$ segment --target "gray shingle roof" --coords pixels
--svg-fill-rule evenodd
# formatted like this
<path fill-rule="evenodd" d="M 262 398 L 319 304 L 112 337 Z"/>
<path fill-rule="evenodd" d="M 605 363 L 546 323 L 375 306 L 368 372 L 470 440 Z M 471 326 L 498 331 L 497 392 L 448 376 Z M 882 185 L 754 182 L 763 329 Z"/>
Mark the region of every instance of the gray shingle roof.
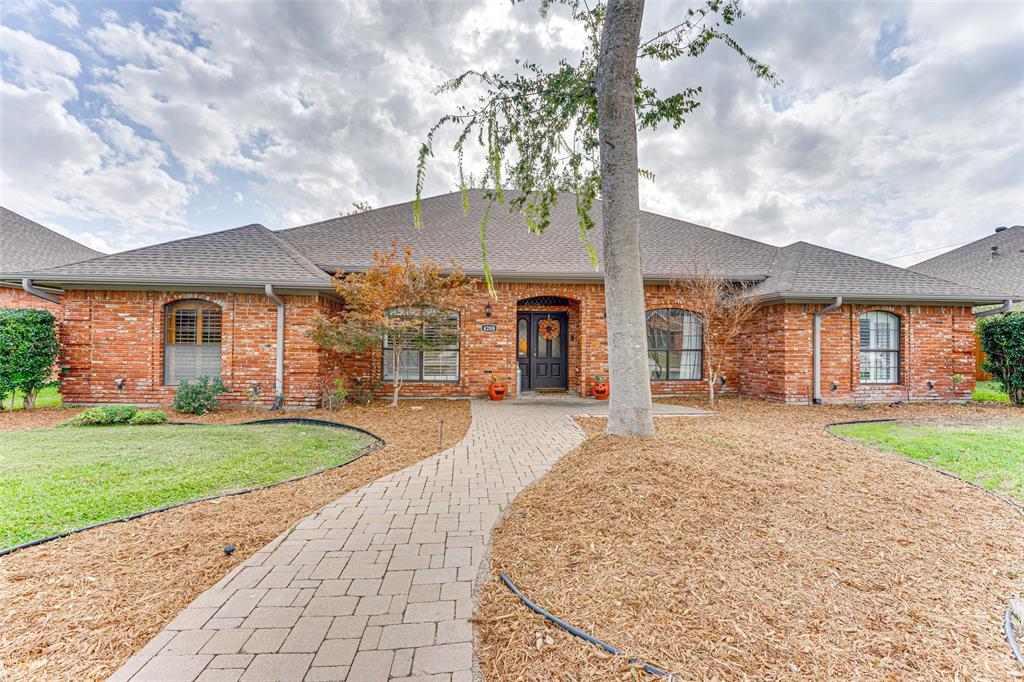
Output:
<path fill-rule="evenodd" d="M 486 200 L 479 190 L 471 192 L 469 214 L 465 213 L 459 192 L 424 199 L 423 207 L 424 228 L 414 229 L 410 202 L 275 232 L 256 224 L 137 249 L 59 267 L 11 274 L 32 276 L 39 283 L 61 285 L 94 282 L 150 284 L 175 283 L 251 286 L 267 283 L 294 287 L 331 289 L 328 272 L 362 270 L 371 264 L 374 250 L 386 248 L 393 239 L 413 248 L 417 259 L 456 260 L 473 276 L 482 270 L 479 230 Z M 1003 300 L 1001 295 L 802 242 L 780 248 L 735 235 L 648 212 L 641 212 L 641 257 L 645 277 L 654 280 L 675 278 L 692 267 L 695 257 L 705 262 L 713 274 L 732 279 L 758 282 L 754 292 L 767 298 L 830 298 L 837 295 L 863 299 L 967 302 L 978 304 Z M 546 281 L 599 279 L 580 242 L 574 198 L 565 194 L 553 210 L 551 227 L 541 235 L 530 233 L 523 216 L 510 214 L 505 206 L 493 206 L 488 225 L 488 248 L 492 272 L 499 278 Z M 599 253 L 602 239 L 599 201 L 591 212 L 597 226 L 591 235 Z"/>
<path fill-rule="evenodd" d="M 0 272 L 10 272 L 46 268 L 101 256 L 102 254 L 4 207 L 0 207 Z"/>
<path fill-rule="evenodd" d="M 445 262 L 454 257 L 471 274 L 483 270 L 479 233 L 486 201 L 481 190 L 470 191 L 470 212 L 466 215 L 459 192 L 423 199 L 423 228 L 414 228 L 411 202 L 332 219 L 278 232 L 328 271 L 360 269 L 370 263 L 374 250 L 387 247 L 394 238 L 413 249 L 416 256 Z M 574 196 L 564 194 L 553 209 L 550 227 L 542 234 L 531 233 L 523 216 L 509 213 L 507 206 L 495 205 L 491 210 L 486 232 L 489 262 L 494 275 L 577 278 L 598 277 L 580 241 Z M 735 235 L 648 212 L 641 212 L 641 258 L 646 277 L 674 277 L 689 265 L 692 253 L 700 251 L 711 272 L 740 279 L 764 277 L 777 247 Z M 600 255 L 602 239 L 600 202 L 596 202 L 591 215 L 597 225 L 591 237 Z"/>
<path fill-rule="evenodd" d="M 912 271 L 964 285 L 1006 294 L 1018 299 L 1024 299 L 1024 226 L 1017 225 L 909 267 Z M 993 255 L 992 247 L 999 247 Z"/>
<path fill-rule="evenodd" d="M 794 298 L 815 298 L 840 295 L 852 299 L 903 300 L 946 300 L 951 301 L 996 300 L 999 296 L 992 292 L 964 286 L 883 263 L 800 241 L 778 249 L 777 255 L 769 270 L 767 278 L 753 289 L 751 293 L 767 298 L 789 297 Z"/>
<path fill-rule="evenodd" d="M 330 277 L 292 245 L 264 226 L 254 224 L 224 231 L 201 235 L 118 253 L 78 263 L 28 273 L 41 282 L 79 282 L 100 281 L 145 283 L 150 282 L 182 282 L 260 285 L 269 284 L 331 288 Z"/>

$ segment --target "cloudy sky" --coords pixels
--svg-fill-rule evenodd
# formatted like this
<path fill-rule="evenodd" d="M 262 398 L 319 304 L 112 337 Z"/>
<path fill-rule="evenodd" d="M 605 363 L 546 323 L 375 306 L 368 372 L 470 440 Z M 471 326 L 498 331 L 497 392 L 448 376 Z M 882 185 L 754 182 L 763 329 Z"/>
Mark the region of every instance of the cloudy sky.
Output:
<path fill-rule="evenodd" d="M 122 2 L 68 3 L 61 0 L 2 0 L 0 37 L 0 204 L 108 252 L 255 222 L 277 229 L 335 216 L 358 201 L 378 206 L 412 199 L 416 150 L 428 127 L 457 102 L 430 94 L 436 84 L 470 67 L 509 72 L 518 56 L 549 64 L 578 53 L 581 34 L 561 11 L 542 18 L 531 0 L 513 6 L 506 0 L 470 2 Z M 996 225 L 1024 224 L 1024 2 L 751 2 L 735 34 L 746 48 L 773 66 L 785 82 L 776 89 L 757 82 L 735 56 L 720 47 L 700 58 L 644 70 L 647 77 L 666 90 L 700 84 L 707 95 L 684 127 L 641 136 L 641 161 L 657 178 L 640 186 L 643 208 L 781 245 L 800 239 L 904 265 L 990 233 Z M 644 34 L 675 24 L 688 4 L 648 0 Z M 428 194 L 454 188 L 454 158 L 441 154 L 432 167 Z"/>

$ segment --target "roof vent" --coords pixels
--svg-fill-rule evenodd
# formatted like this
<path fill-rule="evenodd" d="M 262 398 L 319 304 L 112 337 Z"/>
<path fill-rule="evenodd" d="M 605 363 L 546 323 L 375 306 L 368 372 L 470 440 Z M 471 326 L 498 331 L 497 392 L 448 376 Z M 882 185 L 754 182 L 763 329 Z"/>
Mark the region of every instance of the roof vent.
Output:
<path fill-rule="evenodd" d="M 996 259 L 994 258 L 999 255 L 998 253 L 999 247 L 998 245 L 994 245 L 990 247 L 990 260 Z"/>
<path fill-rule="evenodd" d="M 995 228 L 995 233 L 999 233 L 1004 231 L 1008 229 L 1006 226 L 1000 226 Z"/>

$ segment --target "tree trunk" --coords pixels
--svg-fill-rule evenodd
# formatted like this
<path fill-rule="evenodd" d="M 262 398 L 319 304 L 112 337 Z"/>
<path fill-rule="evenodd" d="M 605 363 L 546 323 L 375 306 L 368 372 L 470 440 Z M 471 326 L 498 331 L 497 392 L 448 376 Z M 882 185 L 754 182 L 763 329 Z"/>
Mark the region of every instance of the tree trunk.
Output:
<path fill-rule="evenodd" d="M 607 434 L 649 437 L 654 435 L 650 382 L 647 363 L 645 305 L 639 243 L 639 194 L 637 140 L 635 110 L 635 72 L 644 0 L 609 0 L 606 10 L 597 73 L 597 97 L 601 162 L 603 247 L 608 344 L 609 374 L 611 389 Z"/>
<path fill-rule="evenodd" d="M 400 387 L 401 366 L 400 365 L 401 351 L 396 344 L 392 351 L 393 357 L 392 365 L 393 369 L 393 376 L 392 380 L 393 384 L 393 395 L 391 407 L 397 407 L 398 403 Z"/>

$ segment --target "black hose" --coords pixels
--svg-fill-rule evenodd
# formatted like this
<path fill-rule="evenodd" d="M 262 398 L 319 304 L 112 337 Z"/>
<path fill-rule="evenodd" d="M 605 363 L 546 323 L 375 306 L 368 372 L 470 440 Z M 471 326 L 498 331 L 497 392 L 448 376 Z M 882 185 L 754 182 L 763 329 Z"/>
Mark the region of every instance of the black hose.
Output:
<path fill-rule="evenodd" d="M 528 608 L 571 634 L 596 646 L 613 655 L 621 655 L 620 651 L 615 647 L 604 642 L 561 619 L 542 608 L 528 598 L 514 585 L 505 572 L 500 572 L 499 576 L 502 581 Z M 631 657 L 628 662 L 635 665 L 641 665 L 644 670 L 653 675 L 667 678 L 671 680 L 675 679 L 671 673 Z"/>
<path fill-rule="evenodd" d="M 106 525 L 128 521 L 192 504 L 245 494 L 300 480 L 346 466 L 386 445 L 384 439 L 362 428 L 325 420 L 302 418 L 278 418 L 230 424 L 225 424 L 221 426 L 250 425 L 272 423 L 301 423 L 353 430 L 372 437 L 375 441 L 354 457 L 340 464 L 283 480 L 246 489 L 222 493 L 215 495 L 181 502 L 73 529 L 6 548 L 0 549 L 0 558 L 19 550 L 28 548 Z M 167 422 L 171 425 L 208 426 L 214 425 L 194 422 Z"/>

